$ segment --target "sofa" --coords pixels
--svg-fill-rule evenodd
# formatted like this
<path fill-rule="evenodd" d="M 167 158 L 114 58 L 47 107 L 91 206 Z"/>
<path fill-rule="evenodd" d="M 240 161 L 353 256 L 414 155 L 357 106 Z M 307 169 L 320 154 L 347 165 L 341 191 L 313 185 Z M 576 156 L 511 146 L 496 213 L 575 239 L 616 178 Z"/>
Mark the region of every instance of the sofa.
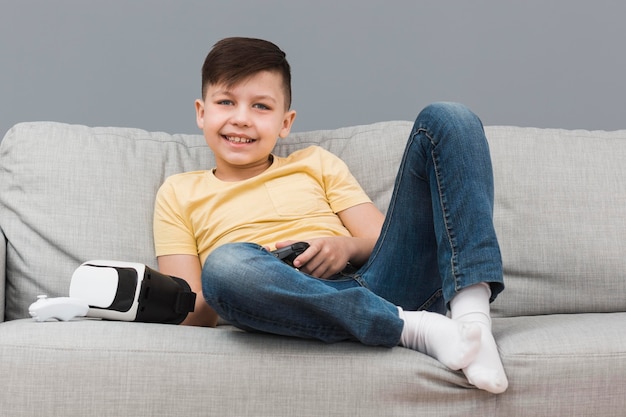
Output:
<path fill-rule="evenodd" d="M 129 128 L 91 127 L 51 122 L 17 123 L 0 143 L 0 415 L 5 416 L 402 416 L 626 416 L 626 130 L 612 132 L 491 126 L 485 128 L 493 161 L 496 193 L 494 219 L 504 262 L 506 289 L 492 305 L 494 334 L 510 384 L 506 393 L 494 395 L 470 386 L 461 371 L 455 373 L 428 356 L 408 349 L 370 347 L 351 342 L 333 344 L 243 332 L 226 323 L 210 328 L 78 318 L 71 321 L 35 322 L 27 311 L 38 295 L 67 296 L 72 273 L 84 261 L 98 259 L 138 262 L 156 268 L 152 234 L 153 203 L 157 189 L 167 176 L 183 171 L 212 168 L 213 158 L 201 135 L 170 134 Z M 324 131 L 294 133 L 278 143 L 274 153 L 283 155 L 315 143 L 343 158 L 378 207 L 385 212 L 411 122 L 389 121 Z"/>

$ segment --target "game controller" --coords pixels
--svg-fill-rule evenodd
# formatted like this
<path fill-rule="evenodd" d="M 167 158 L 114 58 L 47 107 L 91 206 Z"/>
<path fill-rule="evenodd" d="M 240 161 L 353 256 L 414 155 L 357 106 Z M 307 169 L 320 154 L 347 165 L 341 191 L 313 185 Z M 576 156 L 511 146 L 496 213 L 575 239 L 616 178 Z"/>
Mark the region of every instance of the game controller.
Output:
<path fill-rule="evenodd" d="M 295 258 L 304 252 L 309 246 L 309 244 L 305 242 L 297 242 L 291 245 L 278 249 L 271 252 L 274 256 L 286 263 L 292 267 L 294 267 L 293 262 Z"/>
<path fill-rule="evenodd" d="M 46 321 L 50 319 L 55 319 L 63 321 L 68 321 L 76 317 L 83 317 L 87 315 L 90 306 L 84 301 L 78 298 L 66 297 L 49 298 L 45 295 L 40 295 L 37 300 L 29 308 L 29 314 L 38 322 Z"/>

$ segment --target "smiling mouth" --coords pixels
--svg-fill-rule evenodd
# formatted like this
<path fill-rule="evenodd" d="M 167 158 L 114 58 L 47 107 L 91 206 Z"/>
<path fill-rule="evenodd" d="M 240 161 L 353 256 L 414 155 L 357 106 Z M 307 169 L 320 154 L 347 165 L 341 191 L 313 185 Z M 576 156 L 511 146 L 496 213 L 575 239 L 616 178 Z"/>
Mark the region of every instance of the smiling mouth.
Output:
<path fill-rule="evenodd" d="M 223 138 L 229 142 L 234 143 L 242 143 L 246 144 L 247 143 L 251 143 L 255 141 L 254 139 L 244 138 L 243 137 L 227 136 L 223 135 L 222 138 Z"/>

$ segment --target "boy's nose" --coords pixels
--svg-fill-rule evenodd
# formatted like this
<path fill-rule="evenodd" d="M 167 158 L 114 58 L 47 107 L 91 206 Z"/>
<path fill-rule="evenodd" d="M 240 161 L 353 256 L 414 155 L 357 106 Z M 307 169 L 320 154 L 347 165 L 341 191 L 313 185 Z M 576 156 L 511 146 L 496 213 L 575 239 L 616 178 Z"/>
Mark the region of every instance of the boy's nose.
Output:
<path fill-rule="evenodd" d="M 236 109 L 233 114 L 231 118 L 231 123 L 238 126 L 249 126 L 250 122 L 249 112 L 248 111 L 245 107 L 241 106 Z"/>

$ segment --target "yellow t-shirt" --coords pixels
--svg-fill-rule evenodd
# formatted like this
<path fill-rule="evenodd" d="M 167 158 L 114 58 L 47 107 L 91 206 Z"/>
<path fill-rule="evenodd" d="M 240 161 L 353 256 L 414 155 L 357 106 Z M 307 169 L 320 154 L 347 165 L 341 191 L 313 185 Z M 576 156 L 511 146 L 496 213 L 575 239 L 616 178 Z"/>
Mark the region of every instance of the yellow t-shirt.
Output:
<path fill-rule="evenodd" d="M 211 251 L 222 244 L 233 242 L 250 242 L 272 247 L 277 241 L 290 240 L 304 240 L 317 237 L 350 235 L 336 214 L 350 207 L 371 201 L 341 159 L 316 145 L 293 153 L 285 158 L 274 156 L 272 165 L 260 175 L 243 181 L 225 182 L 216 178 L 211 170 L 182 173 L 168 177 L 159 190 L 156 198 L 154 218 L 154 237 L 157 256 L 179 254 L 199 255 L 202 265 Z"/>

